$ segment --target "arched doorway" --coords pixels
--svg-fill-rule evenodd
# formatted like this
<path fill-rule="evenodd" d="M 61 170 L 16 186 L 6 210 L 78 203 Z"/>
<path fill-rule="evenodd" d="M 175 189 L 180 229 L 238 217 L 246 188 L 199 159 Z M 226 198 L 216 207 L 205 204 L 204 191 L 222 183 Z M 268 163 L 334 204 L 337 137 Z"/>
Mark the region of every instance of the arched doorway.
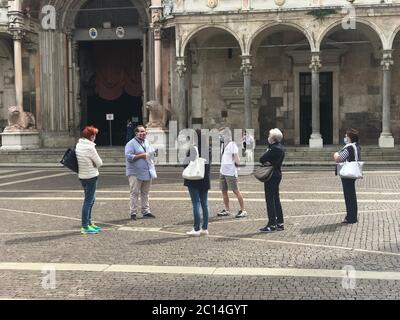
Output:
<path fill-rule="evenodd" d="M 192 128 L 205 128 L 212 129 L 216 127 L 227 126 L 233 129 L 243 127 L 243 111 L 244 107 L 243 86 L 243 76 L 240 70 L 241 62 L 241 49 L 239 44 L 233 33 L 223 26 L 203 26 L 192 34 L 189 41 L 185 44 L 188 69 L 187 74 L 189 81 L 186 91 L 186 113 L 188 117 L 186 125 Z"/>
<path fill-rule="evenodd" d="M 269 130 L 276 127 L 280 128 L 284 133 L 286 144 L 308 143 L 311 133 L 311 90 L 307 91 L 308 95 L 296 96 L 304 84 L 301 79 L 311 77 L 308 67 L 311 60 L 311 51 L 310 40 L 304 30 L 298 26 L 289 24 L 264 25 L 256 34 L 251 44 L 251 51 L 254 61 L 253 79 L 262 85 L 262 95 L 258 107 L 259 143 L 264 145 L 267 141 Z"/>
<path fill-rule="evenodd" d="M 142 44 L 143 32 L 139 26 L 142 22 L 138 11 L 130 0 L 90 0 L 78 11 L 75 21 L 74 40 L 78 42 L 78 58 L 80 77 L 81 127 L 87 124 L 96 126 L 100 131 L 96 141 L 97 145 L 126 145 L 126 128 L 127 120 L 131 119 L 135 125 L 143 124 L 143 90 L 142 77 L 143 49 Z M 110 133 L 110 123 L 106 118 L 106 114 L 112 114 L 114 119 L 111 123 L 111 136 Z"/>
<path fill-rule="evenodd" d="M 382 42 L 378 31 L 365 22 L 358 18 L 355 29 L 344 30 L 340 21 L 333 23 L 322 35 L 320 43 L 320 49 L 322 53 L 322 66 L 321 73 L 327 70 L 332 70 L 334 76 L 333 85 L 335 89 L 334 95 L 337 107 L 333 114 L 334 131 L 333 142 L 341 144 L 346 128 L 353 127 L 359 130 L 363 144 L 375 144 L 380 134 L 382 125 L 382 87 L 382 69 L 380 64 L 382 55 Z"/>

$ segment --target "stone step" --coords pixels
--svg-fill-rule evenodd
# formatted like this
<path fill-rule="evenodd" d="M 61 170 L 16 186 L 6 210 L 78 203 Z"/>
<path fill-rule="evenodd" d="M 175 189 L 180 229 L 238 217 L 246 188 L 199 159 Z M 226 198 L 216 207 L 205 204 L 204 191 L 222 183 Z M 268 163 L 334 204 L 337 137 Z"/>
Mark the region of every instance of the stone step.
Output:
<path fill-rule="evenodd" d="M 0 151 L 0 165 L 25 164 L 42 164 L 57 165 L 61 159 L 66 149 L 56 148 L 58 149 L 44 149 L 13 151 Z M 286 150 L 285 165 L 332 165 L 332 156 L 334 152 L 338 150 L 341 146 L 328 146 L 321 149 L 310 149 L 306 147 L 288 146 Z M 362 146 L 362 160 L 371 164 L 382 165 L 386 164 L 391 165 L 396 165 L 400 164 L 400 147 L 397 146 L 393 149 L 381 149 L 376 146 Z M 125 161 L 124 156 L 124 147 L 98 147 L 98 151 L 105 164 L 110 165 L 116 164 L 123 165 Z M 259 146 L 255 149 L 254 158 L 256 162 L 265 151 L 265 147 Z M 177 153 L 175 151 L 170 154 L 170 159 L 176 159 L 171 161 L 171 165 L 177 165 Z M 218 153 L 218 149 L 213 152 Z"/>

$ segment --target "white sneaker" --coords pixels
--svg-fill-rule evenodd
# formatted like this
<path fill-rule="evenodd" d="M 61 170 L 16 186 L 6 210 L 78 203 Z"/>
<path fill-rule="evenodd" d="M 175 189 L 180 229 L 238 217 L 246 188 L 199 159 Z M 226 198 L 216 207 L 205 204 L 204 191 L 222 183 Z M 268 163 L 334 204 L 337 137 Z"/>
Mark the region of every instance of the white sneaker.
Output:
<path fill-rule="evenodd" d="M 201 233 L 200 229 L 199 231 L 195 231 L 194 229 L 190 230 L 192 231 L 186 232 L 187 235 L 195 237 L 199 237 Z"/>
<path fill-rule="evenodd" d="M 225 209 L 222 210 L 222 211 L 217 214 L 217 216 L 226 216 L 230 215 L 230 211 L 228 211 Z"/>
<path fill-rule="evenodd" d="M 242 211 L 241 209 L 235 217 L 238 218 L 246 217 L 247 216 L 247 212 L 244 210 Z"/>
<path fill-rule="evenodd" d="M 207 229 L 203 230 L 202 228 L 200 231 L 201 236 L 202 235 L 207 235 L 205 236 L 209 235 L 209 233 Z"/>

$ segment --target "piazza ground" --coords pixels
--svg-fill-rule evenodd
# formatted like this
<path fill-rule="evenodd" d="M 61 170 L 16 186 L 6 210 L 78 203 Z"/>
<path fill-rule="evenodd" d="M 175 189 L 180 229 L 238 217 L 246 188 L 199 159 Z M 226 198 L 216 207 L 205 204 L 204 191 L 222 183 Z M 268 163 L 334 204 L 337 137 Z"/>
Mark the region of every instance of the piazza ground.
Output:
<path fill-rule="evenodd" d="M 248 217 L 239 220 L 232 217 L 216 217 L 217 212 L 222 208 L 222 199 L 218 189 L 217 168 L 213 168 L 212 189 L 209 196 L 210 220 L 208 237 L 190 238 L 184 234 L 192 228 L 192 211 L 188 193 L 183 185 L 180 168 L 159 168 L 159 177 L 151 189 L 151 208 L 157 219 L 140 219 L 130 222 L 128 184 L 123 168 L 105 168 L 101 170 L 96 201 L 93 212 L 94 221 L 105 229 L 98 235 L 83 235 L 79 233 L 82 192 L 77 176 L 62 168 L 22 168 L 2 167 L 0 174 L 0 299 L 169 299 L 173 300 L 206 299 L 400 299 L 400 199 L 400 171 L 367 171 L 363 180 L 357 182 L 359 213 L 359 224 L 345 225 L 340 223 L 346 213 L 340 181 L 331 170 L 290 168 L 285 170 L 281 188 L 281 195 L 285 220 L 285 231 L 269 234 L 259 234 L 258 229 L 267 223 L 263 187 L 253 176 L 240 176 L 240 187 L 244 195 Z M 56 270 L 54 288 L 43 285 L 47 270 Z M 235 214 L 240 207 L 231 194 L 231 206 Z"/>

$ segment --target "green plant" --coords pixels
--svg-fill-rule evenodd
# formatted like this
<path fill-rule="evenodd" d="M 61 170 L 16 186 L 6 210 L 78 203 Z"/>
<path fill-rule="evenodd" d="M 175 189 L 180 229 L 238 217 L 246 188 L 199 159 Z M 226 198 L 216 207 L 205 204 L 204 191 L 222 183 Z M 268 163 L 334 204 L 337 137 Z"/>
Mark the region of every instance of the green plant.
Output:
<path fill-rule="evenodd" d="M 309 11 L 305 14 L 313 16 L 318 20 L 324 20 L 326 16 L 337 13 L 337 11 L 333 9 L 314 9 Z"/>

